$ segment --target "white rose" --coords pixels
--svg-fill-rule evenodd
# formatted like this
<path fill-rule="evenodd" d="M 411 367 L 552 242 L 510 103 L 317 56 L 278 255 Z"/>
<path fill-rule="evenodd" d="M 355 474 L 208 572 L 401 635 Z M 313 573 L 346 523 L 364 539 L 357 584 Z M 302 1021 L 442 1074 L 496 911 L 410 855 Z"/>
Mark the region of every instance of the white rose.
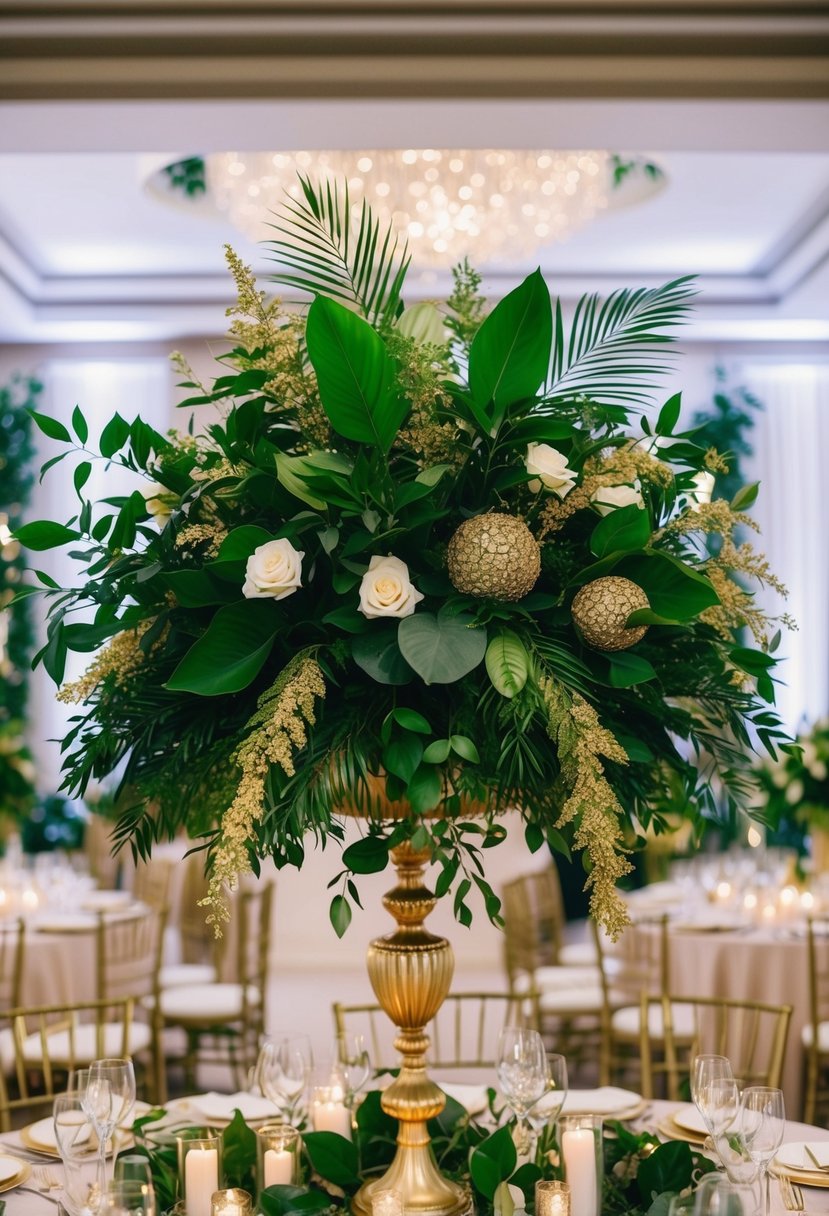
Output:
<path fill-rule="evenodd" d="M 161 532 L 171 517 L 172 509 L 179 501 L 179 496 L 158 483 L 148 483 L 143 486 L 141 491 L 145 499 L 145 505 L 147 510 L 153 518 Z"/>
<path fill-rule="evenodd" d="M 424 596 L 411 584 L 407 565 L 398 558 L 391 556 L 372 556 L 369 567 L 363 576 L 359 592 L 360 603 L 359 609 L 367 618 L 388 617 L 406 618 L 415 611 L 415 606 Z"/>
<path fill-rule="evenodd" d="M 271 540 L 257 547 L 247 561 L 243 595 L 247 598 L 266 598 L 282 599 L 292 594 L 301 586 L 301 563 L 304 553 L 296 550 L 288 539 Z"/>
<path fill-rule="evenodd" d="M 609 514 L 613 510 L 632 505 L 644 509 L 644 502 L 640 490 L 638 482 L 633 485 L 625 485 L 601 487 L 594 491 L 591 497 L 591 502 L 602 516 Z"/>
<path fill-rule="evenodd" d="M 539 492 L 542 484 L 563 499 L 574 486 L 577 474 L 568 464 L 565 456 L 552 446 L 544 443 L 532 443 L 528 445 L 525 461 L 527 472 L 534 475 L 536 479 L 527 484 L 532 492 Z"/>
<path fill-rule="evenodd" d="M 692 501 L 692 505 L 706 504 L 711 502 L 716 479 L 712 472 L 705 470 L 701 470 L 696 473 L 692 479 L 692 484 L 693 488 L 690 492 L 690 497 Z"/>

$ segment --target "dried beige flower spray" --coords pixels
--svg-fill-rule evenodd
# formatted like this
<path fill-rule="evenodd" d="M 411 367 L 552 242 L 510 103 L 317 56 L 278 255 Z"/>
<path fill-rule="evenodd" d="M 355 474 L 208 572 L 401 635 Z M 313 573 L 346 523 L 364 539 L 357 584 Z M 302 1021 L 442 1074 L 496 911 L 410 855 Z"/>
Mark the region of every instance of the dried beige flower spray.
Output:
<path fill-rule="evenodd" d="M 221 927 L 230 917 L 225 897 L 225 883 L 232 891 L 236 886 L 240 875 L 251 870 L 247 844 L 255 838 L 255 823 L 262 818 L 268 772 L 273 765 L 278 765 L 289 778 L 295 774 L 294 755 L 305 746 L 308 738 L 307 727 L 315 723 L 315 699 L 325 697 L 325 685 L 321 668 L 312 656 L 313 652 L 306 650 L 296 655 L 282 671 L 272 686 L 259 697 L 256 710 L 246 725 L 246 737 L 234 753 L 233 760 L 241 770 L 241 776 L 233 802 L 222 817 L 220 842 L 215 853 L 208 893 L 200 905 L 209 908 L 207 922 L 213 925 L 217 936 L 221 935 Z"/>

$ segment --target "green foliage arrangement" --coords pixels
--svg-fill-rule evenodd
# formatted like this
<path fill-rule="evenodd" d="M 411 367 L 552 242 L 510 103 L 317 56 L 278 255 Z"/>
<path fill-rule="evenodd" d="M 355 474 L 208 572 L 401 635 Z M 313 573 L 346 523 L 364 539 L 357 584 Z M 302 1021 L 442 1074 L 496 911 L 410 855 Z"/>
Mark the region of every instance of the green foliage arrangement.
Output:
<path fill-rule="evenodd" d="M 19 543 L 11 535 L 20 524 L 34 478 L 31 410 L 36 406 L 42 386 L 33 378 L 17 377 L 0 388 L 0 813 L 16 821 L 23 819 L 34 801 L 34 768 L 23 738 L 30 664 L 34 640 L 31 614 L 24 603 L 11 612 L 11 604 L 22 583 L 26 562 Z"/>
<path fill-rule="evenodd" d="M 815 722 L 810 729 L 798 734 L 792 745 L 783 745 L 775 762 L 769 761 L 759 767 L 759 776 L 765 800 L 765 809 L 770 826 L 778 831 L 795 824 L 800 825 L 801 832 L 812 827 L 825 831 L 829 830 L 829 719 L 823 718 Z"/>
<path fill-rule="evenodd" d="M 147 856 L 154 841 L 185 826 L 202 832 L 213 877 L 213 918 L 222 918 L 222 884 L 264 857 L 300 866 L 308 834 L 318 843 L 343 834 L 340 812 L 348 807 L 370 818 L 365 836 L 345 850 L 330 914 L 341 933 L 359 896 L 352 875 L 384 869 L 390 848 L 406 840 L 433 853 L 441 895 L 454 886 L 456 916 L 469 923 L 468 894 L 477 886 L 493 918 L 500 904 L 486 881 L 482 852 L 502 840 L 501 811 L 519 808 L 530 848 L 584 849 L 593 912 L 614 934 L 626 921 L 614 887 L 645 827 L 668 828 L 657 807 L 678 784 L 689 816 L 716 810 L 715 786 L 731 804 L 748 805 L 754 791 L 750 753 L 755 741 L 772 751 L 782 731 L 773 709 L 773 629 L 735 572 L 773 581 L 761 557 L 730 540 L 757 493 L 745 486 L 728 502 L 710 502 L 710 483 L 724 461 L 677 429 L 681 399 L 672 395 L 651 423 L 643 413 L 671 365 L 671 334 L 691 306 L 688 281 L 582 299 L 569 320 L 537 271 L 488 312 L 476 274 L 464 263 L 445 304 L 402 304 L 409 255 L 364 206 L 355 220 L 347 191 L 303 180 L 304 198 L 284 205 L 272 249 L 281 283 L 314 296 L 306 313 L 286 312 L 257 288 L 250 272 L 228 251 L 239 294 L 223 374 L 206 387 L 187 375 L 187 407 L 200 409 L 200 433 L 160 435 L 142 420 L 113 415 L 94 445 L 80 408 L 68 428 L 36 413 L 37 424 L 74 456 L 78 509 L 65 520 L 29 522 L 18 530 L 19 541 L 35 550 L 66 544 L 84 565 L 82 586 L 64 590 L 40 574 L 49 608 L 48 642 L 38 658 L 60 683 L 68 650 L 99 652 L 84 677 L 59 695 L 82 706 L 64 743 L 66 788 L 77 792 L 121 766 L 126 803 L 115 833 Z M 90 502 L 83 488 L 94 460 L 147 475 L 148 490 Z M 755 642 L 738 645 L 737 631 L 748 626 Z"/>
<path fill-rule="evenodd" d="M 442 1114 L 428 1124 L 433 1151 L 443 1174 L 471 1189 L 476 1213 L 489 1216 L 496 1211 L 509 1216 L 520 1191 L 526 1211 L 534 1212 L 534 1187 L 538 1179 L 561 1177 L 554 1127 L 547 1127 L 538 1140 L 534 1160 L 519 1166 L 510 1123 L 493 1130 L 472 1119 L 464 1108 L 449 1096 Z M 302 1216 L 349 1211 L 350 1201 L 364 1181 L 381 1175 L 390 1164 L 396 1151 L 397 1122 L 382 1110 L 379 1091 L 370 1091 L 357 1110 L 353 1142 L 333 1132 L 302 1132 L 303 1184 L 267 1187 L 260 1195 L 259 1209 L 264 1216 Z M 604 1144 L 605 1177 L 602 1207 L 603 1216 L 666 1216 L 671 1196 L 693 1190 L 703 1175 L 717 1167 L 685 1142 L 661 1143 L 650 1133 L 634 1133 L 621 1123 L 608 1123 Z M 161 1212 L 172 1208 L 177 1198 L 176 1140 L 168 1133 L 169 1144 L 159 1143 L 152 1126 L 167 1112 L 158 1109 L 135 1121 L 136 1143 L 151 1163 L 155 1191 Z M 238 1111 L 222 1135 L 226 1185 L 255 1193 L 256 1139 Z M 495 1092 L 490 1090 L 490 1115 L 499 1116 L 493 1108 Z"/>

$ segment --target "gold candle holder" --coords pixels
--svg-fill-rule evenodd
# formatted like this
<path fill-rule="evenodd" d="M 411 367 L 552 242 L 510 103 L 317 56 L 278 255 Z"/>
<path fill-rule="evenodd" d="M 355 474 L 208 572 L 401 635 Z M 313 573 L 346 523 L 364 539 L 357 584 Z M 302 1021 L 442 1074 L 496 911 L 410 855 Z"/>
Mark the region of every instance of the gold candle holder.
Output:
<path fill-rule="evenodd" d="M 535 1216 L 570 1216 L 571 1211 L 570 1194 L 570 1187 L 567 1183 L 556 1180 L 551 1181 L 543 1180 L 537 1182 L 535 1186 Z"/>
<path fill-rule="evenodd" d="M 231 1188 L 223 1190 L 219 1190 L 213 1193 L 212 1197 L 211 1216 L 252 1216 L 253 1212 L 252 1196 L 246 1191 L 240 1188 Z"/>
<path fill-rule="evenodd" d="M 257 1193 L 273 1185 L 296 1185 L 299 1180 L 299 1159 L 301 1147 L 300 1133 L 294 1128 L 286 1124 L 266 1123 L 256 1130 L 257 1154 Z"/>
<path fill-rule="evenodd" d="M 222 1163 L 222 1132 L 209 1128 L 194 1128 L 183 1131 L 177 1138 L 179 1189 L 182 1201 L 184 1216 L 211 1216 L 213 1194 L 219 1190 L 223 1182 Z"/>

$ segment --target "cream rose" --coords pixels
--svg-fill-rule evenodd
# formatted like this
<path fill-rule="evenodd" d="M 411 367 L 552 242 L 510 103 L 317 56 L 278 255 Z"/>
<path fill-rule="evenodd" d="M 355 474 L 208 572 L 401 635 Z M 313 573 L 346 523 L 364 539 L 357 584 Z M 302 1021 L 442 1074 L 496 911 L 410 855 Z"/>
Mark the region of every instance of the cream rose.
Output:
<path fill-rule="evenodd" d="M 590 500 L 600 514 L 604 516 L 617 509 L 632 505 L 645 508 L 638 481 L 632 485 L 625 485 L 601 487 L 594 491 Z"/>
<path fill-rule="evenodd" d="M 161 532 L 171 517 L 173 507 L 179 503 L 179 496 L 158 483 L 151 483 L 142 487 L 142 493 L 145 499 L 145 505 L 147 510 L 153 518 Z"/>
<path fill-rule="evenodd" d="M 305 554 L 297 549 L 285 538 L 269 541 L 257 547 L 247 561 L 245 581 L 242 590 L 245 598 L 267 598 L 282 599 L 294 593 L 301 585 L 301 561 Z"/>
<path fill-rule="evenodd" d="M 689 495 L 693 504 L 699 505 L 711 502 L 716 479 L 712 472 L 705 470 L 701 470 L 694 475 L 692 482 L 692 488 Z"/>
<path fill-rule="evenodd" d="M 406 618 L 415 611 L 416 604 L 423 599 L 423 595 L 411 584 L 407 565 L 398 558 L 391 556 L 372 556 L 369 567 L 363 576 L 359 592 L 359 609 L 367 618 L 388 617 Z"/>
<path fill-rule="evenodd" d="M 565 456 L 552 446 L 544 443 L 532 443 L 528 445 L 525 461 L 527 471 L 536 478 L 527 485 L 532 492 L 538 492 L 541 488 L 542 484 L 563 499 L 574 486 L 577 474 L 568 464 Z"/>

